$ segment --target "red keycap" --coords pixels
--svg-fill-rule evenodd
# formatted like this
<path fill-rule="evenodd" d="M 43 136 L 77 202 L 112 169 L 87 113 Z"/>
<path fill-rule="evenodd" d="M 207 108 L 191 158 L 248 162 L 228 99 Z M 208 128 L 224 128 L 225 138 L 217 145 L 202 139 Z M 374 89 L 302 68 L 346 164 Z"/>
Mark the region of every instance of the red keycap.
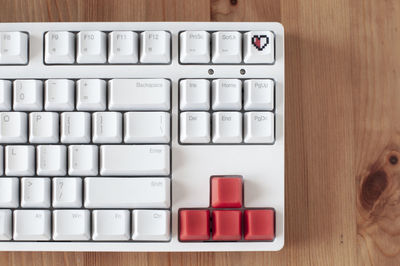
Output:
<path fill-rule="evenodd" d="M 275 215 L 274 210 L 268 209 L 254 209 L 250 210 L 244 210 L 244 240 L 273 240 L 275 237 Z"/>
<path fill-rule="evenodd" d="M 242 207 L 242 178 L 238 177 L 211 177 L 211 206 L 214 208 L 238 208 Z"/>
<path fill-rule="evenodd" d="M 212 212 L 213 222 L 213 228 L 212 239 L 219 241 L 235 241 L 241 239 L 241 225 L 242 227 L 241 210 L 215 210 Z"/>
<path fill-rule="evenodd" d="M 179 220 L 180 218 L 179 227 L 179 239 L 182 241 L 199 241 L 208 240 L 210 237 L 210 215 L 209 210 L 181 210 L 179 213 Z"/>

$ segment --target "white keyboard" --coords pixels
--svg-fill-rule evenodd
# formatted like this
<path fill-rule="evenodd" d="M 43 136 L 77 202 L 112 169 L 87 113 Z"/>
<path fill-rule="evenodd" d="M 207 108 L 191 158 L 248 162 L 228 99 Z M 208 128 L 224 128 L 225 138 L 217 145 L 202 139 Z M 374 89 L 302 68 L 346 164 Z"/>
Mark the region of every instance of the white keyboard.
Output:
<path fill-rule="evenodd" d="M 284 242 L 284 30 L 280 23 L 242 23 L 145 22 L 141 23 L 0 23 L 0 250 L 103 251 L 269 251 L 282 249 Z"/>

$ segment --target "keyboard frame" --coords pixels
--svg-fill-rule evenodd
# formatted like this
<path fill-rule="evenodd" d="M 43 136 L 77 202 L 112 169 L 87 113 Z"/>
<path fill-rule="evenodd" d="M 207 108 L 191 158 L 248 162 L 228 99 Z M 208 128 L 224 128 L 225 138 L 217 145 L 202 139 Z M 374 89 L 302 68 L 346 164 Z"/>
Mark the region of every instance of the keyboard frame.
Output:
<path fill-rule="evenodd" d="M 164 251 L 271 251 L 280 250 L 284 245 L 284 200 L 285 196 L 284 163 L 284 29 L 280 23 L 270 22 L 106 22 L 78 22 L 76 23 L 0 23 L 0 31 L 21 31 L 29 33 L 29 61 L 27 65 L 0 65 L 0 79 L 36 79 L 67 78 L 71 79 L 90 78 L 110 79 L 115 78 L 165 78 L 171 80 L 172 103 L 171 107 L 172 129 L 171 142 L 171 180 L 172 185 L 171 198 L 171 240 L 167 242 L 132 242 L 62 241 L 0 241 L 0 251 Z M 179 86 L 178 81 L 187 78 L 215 79 L 220 78 L 255 79 L 269 78 L 275 81 L 275 133 L 276 139 L 273 145 L 258 144 L 190 145 L 180 145 L 178 139 L 178 92 Z M 178 210 L 186 208 L 207 208 L 209 204 L 209 180 L 212 175 L 231 175 L 244 176 L 244 204 L 246 208 L 273 208 L 276 212 L 276 239 L 271 242 L 250 241 L 246 242 L 179 242 L 178 237 Z M 139 32 L 147 30 L 164 30 L 171 32 L 171 64 L 107 64 L 101 65 L 97 64 L 48 65 L 44 64 L 44 33 L 52 30 L 63 30 L 75 32 L 83 30 L 98 30 L 107 32 L 115 30 L 130 30 Z M 186 30 L 231 31 L 272 30 L 275 35 L 275 64 L 181 64 L 179 60 L 179 33 Z M 211 68 L 214 74 L 208 73 Z M 245 69 L 245 74 L 240 73 Z"/>

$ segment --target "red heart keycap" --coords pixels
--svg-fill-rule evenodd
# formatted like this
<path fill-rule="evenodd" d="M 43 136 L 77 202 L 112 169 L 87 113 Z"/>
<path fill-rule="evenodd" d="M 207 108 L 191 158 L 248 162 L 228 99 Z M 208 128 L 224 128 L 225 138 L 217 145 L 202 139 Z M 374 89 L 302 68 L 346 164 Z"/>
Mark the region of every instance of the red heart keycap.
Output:
<path fill-rule="evenodd" d="M 254 35 L 252 38 L 252 43 L 255 47 L 257 50 L 261 51 L 267 46 L 269 42 L 269 38 L 265 35 Z"/>

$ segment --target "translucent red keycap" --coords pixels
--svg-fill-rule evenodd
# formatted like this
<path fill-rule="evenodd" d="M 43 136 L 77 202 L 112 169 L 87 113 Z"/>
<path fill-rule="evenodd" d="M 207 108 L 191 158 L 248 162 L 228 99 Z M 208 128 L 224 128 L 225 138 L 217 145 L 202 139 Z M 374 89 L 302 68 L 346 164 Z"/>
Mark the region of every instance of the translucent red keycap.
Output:
<path fill-rule="evenodd" d="M 238 208 L 242 207 L 242 197 L 243 199 L 242 193 L 243 189 L 242 184 L 242 177 L 217 177 L 215 176 L 211 178 L 211 206 L 214 208 Z"/>
<path fill-rule="evenodd" d="M 218 241 L 236 241 L 241 239 L 242 218 L 242 214 L 240 210 L 214 210 L 212 213 L 212 218 L 213 222 L 212 224 L 213 230 L 212 235 L 212 239 Z"/>
<path fill-rule="evenodd" d="M 199 241 L 208 240 L 210 237 L 210 214 L 209 210 L 181 210 L 179 213 L 180 232 L 179 237 L 181 241 Z"/>
<path fill-rule="evenodd" d="M 249 209 L 244 211 L 244 240 L 261 240 L 270 241 L 275 238 L 275 217 L 274 210 L 270 209 Z"/>
<path fill-rule="evenodd" d="M 202 209 L 179 209 L 179 240 L 184 242 L 189 241 L 272 241 L 275 239 L 275 212 L 273 208 L 245 208 L 243 201 L 243 178 L 240 176 L 212 176 L 210 180 L 210 207 Z"/>

